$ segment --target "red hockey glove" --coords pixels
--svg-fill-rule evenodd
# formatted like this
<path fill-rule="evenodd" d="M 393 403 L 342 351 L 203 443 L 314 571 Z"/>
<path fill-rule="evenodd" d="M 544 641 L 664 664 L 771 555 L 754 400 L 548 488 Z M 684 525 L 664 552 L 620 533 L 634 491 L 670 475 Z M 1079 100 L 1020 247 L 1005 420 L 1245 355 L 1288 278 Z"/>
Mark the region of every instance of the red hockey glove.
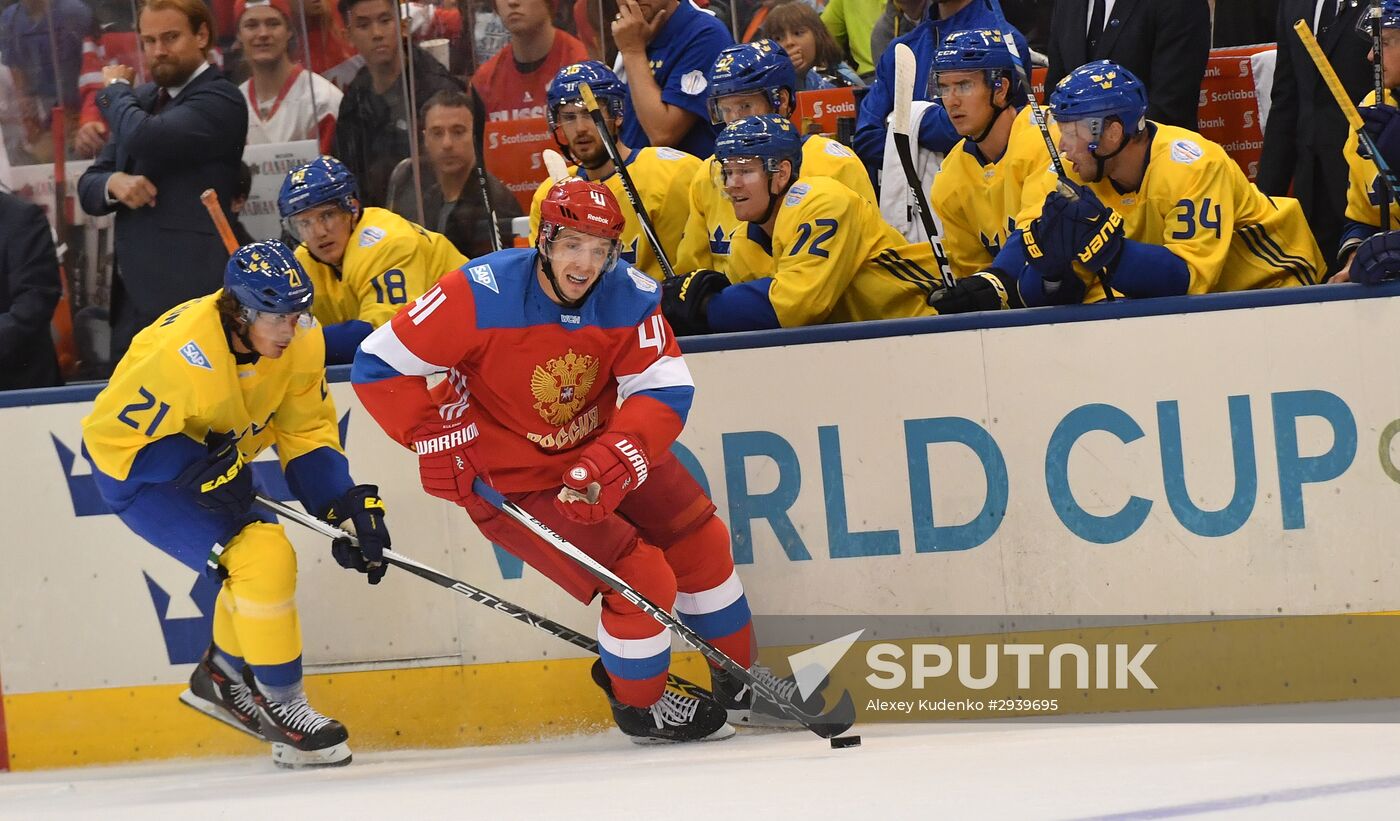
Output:
<path fill-rule="evenodd" d="M 475 423 L 452 422 L 448 423 L 432 422 L 420 426 L 411 434 L 410 441 L 419 458 L 421 483 L 426 493 L 460 505 L 472 496 L 472 484 L 479 471 L 472 459 L 470 450 L 478 434 Z"/>
<path fill-rule="evenodd" d="M 637 439 L 629 434 L 604 432 L 581 452 L 576 462 L 566 470 L 563 479 L 564 486 L 555 500 L 555 506 L 566 517 L 584 524 L 594 524 L 612 514 L 625 496 L 645 482 L 648 476 L 649 462 Z"/>

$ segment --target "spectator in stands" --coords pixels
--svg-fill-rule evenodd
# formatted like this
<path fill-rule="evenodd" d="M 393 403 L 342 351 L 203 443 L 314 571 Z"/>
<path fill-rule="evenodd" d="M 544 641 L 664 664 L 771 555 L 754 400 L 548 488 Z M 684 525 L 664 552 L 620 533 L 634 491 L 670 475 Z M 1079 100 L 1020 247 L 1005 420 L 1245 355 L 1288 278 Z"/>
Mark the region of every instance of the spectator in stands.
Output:
<path fill-rule="evenodd" d="M 422 209 L 420 213 L 411 158 L 401 161 L 391 177 L 388 207 L 395 213 L 443 235 L 466 257 L 474 258 L 494 251 L 489 231 L 495 230 L 504 248 L 512 245 L 511 223 L 514 217 L 524 216 L 519 202 L 504 184 L 486 171 L 479 160 L 474 139 L 473 102 L 466 93 L 444 90 L 425 102 L 422 113 L 422 148 L 427 161 L 421 165 L 418 177 L 422 187 Z M 483 198 L 481 183 L 483 174 L 498 224 L 493 226 Z"/>
<path fill-rule="evenodd" d="M 868 83 L 874 79 L 881 54 L 871 52 L 872 36 L 877 22 L 883 12 L 884 4 L 881 0 L 830 0 L 821 14 L 821 20 L 834 39 L 845 51 L 858 74 Z"/>
<path fill-rule="evenodd" d="M 102 66 L 108 64 L 136 65 L 142 61 L 136 30 L 136 10 L 131 0 L 99 0 L 93 5 L 94 23 L 92 36 L 84 42 L 82 70 L 79 81 L 79 92 L 82 100 L 79 118 L 80 125 L 73 137 L 76 154 L 81 157 L 94 157 L 107 139 L 106 123 L 96 103 L 96 96 L 103 89 Z"/>
<path fill-rule="evenodd" d="M 1329 260 L 1329 269 L 1335 273 L 1347 200 L 1348 170 L 1343 150 L 1349 131 L 1344 116 L 1292 28 L 1296 19 L 1309 20 L 1323 49 L 1351 99 L 1360 100 L 1373 85 L 1372 67 L 1368 57 L 1370 42 L 1354 35 L 1357 22 L 1370 5 L 1334 0 L 1280 0 L 1275 36 L 1278 46 L 1270 109 L 1256 184 L 1267 194 L 1278 196 L 1290 193 L 1299 200 L 1317 241 Z"/>
<path fill-rule="evenodd" d="M 935 51 L 947 35 L 959 31 L 978 29 L 1004 29 L 1004 22 L 989 11 L 985 3 L 971 0 L 939 0 L 928 9 L 928 15 L 915 30 L 892 41 L 908 45 L 916 57 L 914 99 L 929 100 L 927 82 Z M 889 48 L 880 56 L 876 79 L 861 102 L 851 146 L 865 163 L 872 179 L 876 179 L 884 157 L 888 118 L 893 108 L 894 61 L 893 48 Z M 946 154 L 961 138 L 941 106 L 937 106 L 920 119 L 918 139 L 925 150 Z M 1028 55 L 1028 46 L 1019 31 L 1012 29 L 1020 54 Z"/>
<path fill-rule="evenodd" d="M 358 54 L 351 43 L 340 11 L 331 0 L 293 0 L 300 4 L 300 14 L 293 14 L 299 33 L 301 28 L 300 18 L 304 17 L 306 39 L 311 71 L 324 77 L 342 89 L 347 88 L 364 63 L 364 59 Z"/>
<path fill-rule="evenodd" d="M 864 87 L 865 82 L 842 58 L 842 52 L 813 9 L 803 2 L 794 0 L 775 5 L 765 19 L 762 30 L 763 35 L 778 42 L 791 60 L 797 75 L 797 91 L 844 87 Z"/>
<path fill-rule="evenodd" d="M 611 33 L 621 56 L 630 93 L 625 107 L 621 140 L 633 148 L 652 146 L 677 148 L 702 158 L 713 151 L 715 132 L 710 123 L 706 106 L 706 74 L 721 49 L 734 43 L 731 35 L 715 17 L 698 9 L 688 0 L 619 0 L 619 11 L 611 23 Z"/>
<path fill-rule="evenodd" d="M 10 68 L 24 118 L 39 130 L 48 130 L 53 107 L 65 105 L 68 116 L 76 123 L 79 107 L 79 77 L 82 64 L 83 41 L 91 34 L 93 16 L 88 7 L 79 0 L 21 0 L 0 12 L 0 58 Z"/>
<path fill-rule="evenodd" d="M 366 63 L 349 86 L 342 101 L 336 130 L 335 155 L 350 169 L 359 182 L 363 205 L 380 206 L 386 202 L 389 177 L 398 162 L 410 155 L 410 129 L 417 126 L 418 103 L 441 91 L 465 89 L 447 69 L 408 40 L 394 0 L 343 0 L 344 17 L 348 20 L 350 40 Z M 415 99 L 407 100 L 403 71 L 405 50 L 409 53 Z"/>
<path fill-rule="evenodd" d="M 133 89 L 134 69 L 120 64 L 102 67 L 106 86 L 96 98 L 111 136 L 77 184 L 81 206 L 91 216 L 115 212 L 116 273 L 111 287 L 112 362 L 126 351 L 132 337 L 170 307 L 219 288 L 228 254 L 198 200 L 203 190 L 213 187 L 226 210 L 237 190 L 249 114 L 237 88 L 209 63 L 206 54 L 214 35 L 212 16 L 202 0 L 147 0 L 137 20 L 147 69 L 154 81 Z"/>
<path fill-rule="evenodd" d="M 873 55 L 882 55 L 894 39 L 910 32 L 923 20 L 927 12 L 930 0 L 886 0 L 885 9 L 874 27 L 871 38 L 871 51 Z"/>
<path fill-rule="evenodd" d="M 1051 30 L 1046 88 L 1052 90 L 1062 78 L 1084 63 L 1107 59 L 1128 69 L 1146 86 L 1149 97 L 1148 117 L 1153 121 L 1195 130 L 1201 85 L 1210 47 L 1210 15 L 1208 0 L 1173 0 L 1164 3 L 1151 0 L 1058 0 Z"/>
<path fill-rule="evenodd" d="M 332 151 L 337 116 L 343 94 L 331 82 L 293 62 L 289 48 L 294 37 L 289 0 L 238 0 L 235 7 L 238 40 L 251 75 L 240 87 L 249 109 L 248 144 L 269 144 L 317 138 L 322 153 Z"/>
<path fill-rule="evenodd" d="M 55 349 L 50 333 L 50 321 L 61 293 L 58 261 L 49 225 L 41 208 L 8 193 L 0 192 L 0 390 L 53 386 L 60 384 L 61 380 Z"/>
<path fill-rule="evenodd" d="M 546 91 L 549 82 L 562 67 L 587 59 L 587 50 L 577 38 L 553 27 L 551 0 L 496 0 L 496 9 L 510 34 L 510 42 L 484 64 L 473 77 L 472 86 L 492 120 L 544 119 Z"/>

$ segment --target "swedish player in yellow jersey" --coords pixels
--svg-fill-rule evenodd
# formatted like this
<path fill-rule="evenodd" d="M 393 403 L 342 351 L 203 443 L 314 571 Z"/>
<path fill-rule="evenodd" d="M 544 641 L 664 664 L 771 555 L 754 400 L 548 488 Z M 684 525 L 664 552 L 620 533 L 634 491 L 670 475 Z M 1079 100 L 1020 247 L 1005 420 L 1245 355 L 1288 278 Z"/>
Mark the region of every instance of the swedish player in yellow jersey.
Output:
<path fill-rule="evenodd" d="M 1063 183 L 1051 170 L 1036 176 L 1026 184 L 1018 231 L 998 255 L 994 266 L 1018 279 L 1021 298 L 1029 305 L 1093 302 L 1104 298 L 1102 281 L 1106 274 L 1115 293 L 1131 297 L 1183 295 L 1318 283 L 1326 268 L 1295 199 L 1267 197 L 1256 188 L 1220 146 L 1191 131 L 1147 121 L 1145 88 L 1130 72 L 1107 60 L 1079 67 L 1059 83 L 1049 103 L 1061 131 L 1059 149 L 1072 167 Z"/>
<path fill-rule="evenodd" d="M 1376 163 L 1359 148 L 1359 138 L 1353 131 L 1349 136 L 1343 150 L 1349 169 L 1349 185 L 1345 224 L 1338 253 L 1339 270 L 1331 282 L 1359 281 L 1368 283 L 1391 277 L 1400 272 L 1357 263 L 1376 258 L 1376 251 L 1391 245 L 1400 249 L 1400 240 L 1383 236 L 1400 226 L 1400 203 L 1390 205 L 1390 225 L 1382 226 L 1380 205 L 1386 195 Z M 1378 105 L 1374 89 L 1359 103 L 1365 129 L 1394 174 L 1400 161 L 1400 111 L 1396 107 L 1395 89 L 1400 86 L 1400 0 L 1384 0 L 1380 5 L 1382 55 L 1371 53 L 1370 58 L 1381 62 L 1386 100 Z M 1365 255 L 1358 250 L 1364 245 L 1369 246 Z"/>
<path fill-rule="evenodd" d="M 774 40 L 766 39 L 722 49 L 709 73 L 708 105 L 714 125 L 726 125 L 746 116 L 774 114 L 790 119 L 795 106 L 796 73 L 788 55 Z M 724 186 L 711 171 L 711 162 L 705 161 L 696 170 L 688 184 L 688 214 L 675 263 L 677 273 L 703 269 L 717 269 L 735 277 L 754 268 L 753 260 L 731 259 L 737 246 L 732 241 L 740 222 L 726 198 Z M 852 150 L 835 141 L 816 134 L 803 137 L 801 164 L 807 179 L 826 178 L 839 182 L 877 207 L 877 198 L 866 169 Z"/>
<path fill-rule="evenodd" d="M 428 230 L 386 209 L 362 206 L 354 176 L 340 161 L 325 155 L 290 172 L 283 182 L 277 203 L 287 231 L 300 242 L 295 254 L 310 276 L 316 292 L 313 316 L 325 327 L 326 365 L 351 363 L 357 346 L 372 330 L 388 321 L 407 303 L 421 296 L 444 274 L 468 261 L 443 235 Z"/>
<path fill-rule="evenodd" d="M 722 272 L 704 269 L 669 279 L 663 284 L 662 309 L 677 335 L 795 327 L 818 324 L 933 315 L 938 313 L 928 300 L 943 293 L 935 259 L 928 243 L 911 244 L 883 219 L 875 206 L 829 178 L 798 179 L 803 159 L 800 137 L 791 122 L 771 114 L 744 118 L 727 126 L 717 139 L 715 160 L 734 210 L 742 224 L 735 241 L 752 243 L 767 266 L 732 280 Z"/>
<path fill-rule="evenodd" d="M 583 104 L 580 86 L 587 82 L 597 99 L 638 194 L 668 258 L 673 259 L 686 223 L 686 184 L 701 164 L 697 157 L 668 147 L 631 148 L 619 141 L 622 113 L 628 94 L 627 86 L 599 61 L 587 61 L 566 66 L 557 73 L 547 90 L 547 116 L 555 141 L 577 165 L 570 168 L 570 173 L 581 178 L 602 182 L 613 192 L 623 211 L 625 226 L 622 238 L 622 258 L 660 282 L 665 274 L 644 234 L 632 203 L 590 116 Z M 531 243 L 537 240 L 540 222 L 540 206 L 554 183 L 547 179 L 537 190 L 530 209 Z"/>
<path fill-rule="evenodd" d="M 945 249 L 954 274 L 960 278 L 988 268 L 1015 228 L 1025 181 L 1049 167 L 1050 159 L 1044 138 L 1032 120 L 1026 91 L 1001 31 L 986 29 L 951 33 L 935 53 L 930 80 L 930 98 L 940 101 L 957 133 L 963 137 L 944 158 L 930 193 L 930 205 L 943 223 Z"/>
<path fill-rule="evenodd" d="M 267 447 L 276 446 L 290 489 L 307 510 L 358 533 L 359 549 L 342 542 L 332 545 L 337 562 L 367 573 L 372 584 L 384 574 L 383 550 L 391 544 L 376 486 L 354 484 L 339 442 L 335 409 L 325 382 L 323 335 L 309 313 L 314 298 L 311 283 L 290 250 L 276 241 L 243 246 L 227 263 L 223 290 L 179 305 L 138 334 L 83 423 L 83 448 L 104 501 L 134 533 L 193 569 L 217 572 L 223 579 L 213 617 L 213 643 L 192 676 L 183 702 L 239 729 L 272 742 L 274 762 L 288 767 L 344 765 L 351 760 L 345 727 L 310 707 L 302 685 L 302 643 L 295 601 L 296 557 L 281 525 L 253 508 L 254 482 L 249 464 Z"/>

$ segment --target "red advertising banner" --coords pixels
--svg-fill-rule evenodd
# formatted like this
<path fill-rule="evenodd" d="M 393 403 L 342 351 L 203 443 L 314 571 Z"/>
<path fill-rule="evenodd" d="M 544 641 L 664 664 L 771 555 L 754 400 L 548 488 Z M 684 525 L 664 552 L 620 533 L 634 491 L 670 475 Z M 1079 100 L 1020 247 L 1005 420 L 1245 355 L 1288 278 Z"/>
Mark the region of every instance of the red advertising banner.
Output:
<path fill-rule="evenodd" d="M 853 124 L 857 114 L 857 108 L 854 90 L 850 88 L 835 88 L 812 91 L 802 91 L 797 94 L 797 106 L 796 119 L 801 128 L 802 133 L 819 133 L 829 136 L 836 135 L 838 120 L 842 118 L 850 118 Z"/>
<path fill-rule="evenodd" d="M 487 171 L 499 179 L 515 195 L 523 210 L 528 213 L 534 193 L 548 175 L 540 153 L 546 148 L 558 148 L 549 132 L 546 120 L 542 118 L 524 119 L 486 122 L 483 140 L 484 160 Z"/>
<path fill-rule="evenodd" d="M 1212 50 L 1203 79 L 1199 102 L 1198 129 L 1203 136 L 1220 144 L 1241 167 L 1252 181 L 1256 178 L 1263 142 L 1252 56 L 1273 49 L 1272 45 Z"/>

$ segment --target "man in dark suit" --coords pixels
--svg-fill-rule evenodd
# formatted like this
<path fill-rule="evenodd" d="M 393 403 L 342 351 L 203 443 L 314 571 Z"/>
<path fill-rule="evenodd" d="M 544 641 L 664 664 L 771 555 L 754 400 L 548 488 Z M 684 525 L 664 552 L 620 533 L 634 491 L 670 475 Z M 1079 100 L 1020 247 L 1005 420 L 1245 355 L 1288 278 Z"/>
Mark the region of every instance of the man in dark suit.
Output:
<path fill-rule="evenodd" d="M 1058 81 L 1078 67 L 1092 61 L 1110 60 L 1123 66 L 1140 79 L 1149 93 L 1148 120 L 1196 130 L 1202 78 L 1210 50 L 1211 26 L 1209 0 L 1056 0 L 1049 44 L 1046 91 L 1053 90 Z"/>
<path fill-rule="evenodd" d="M 53 386 L 62 383 L 54 346 L 50 333 L 50 322 L 61 293 L 58 261 L 49 226 L 41 208 L 9 194 L 0 192 L 0 390 Z"/>
<path fill-rule="evenodd" d="M 202 0 L 148 0 L 141 12 L 138 25 L 147 67 L 154 81 L 133 89 L 134 70 L 120 65 L 103 67 L 105 86 L 96 99 L 111 135 L 95 162 L 80 178 L 78 188 L 82 209 L 93 216 L 116 211 L 116 268 L 112 291 L 112 362 L 120 358 L 137 332 L 175 304 L 218 290 L 228 255 L 198 199 L 204 189 L 213 187 L 226 211 L 237 191 L 247 130 L 247 107 L 236 87 L 207 62 L 206 53 L 214 34 L 212 16 Z"/>
<path fill-rule="evenodd" d="M 1360 0 L 1281 0 L 1277 22 L 1278 47 L 1271 102 L 1257 180 L 1258 187 L 1270 196 L 1288 194 L 1291 184 L 1293 196 L 1299 200 L 1316 239 L 1334 272 L 1343 224 L 1349 173 L 1342 151 L 1347 137 L 1347 124 L 1338 105 L 1292 28 L 1297 19 L 1307 20 L 1352 101 L 1359 101 L 1371 87 L 1374 75 L 1367 56 L 1370 43 L 1355 35 L 1357 23 L 1371 5 Z"/>

